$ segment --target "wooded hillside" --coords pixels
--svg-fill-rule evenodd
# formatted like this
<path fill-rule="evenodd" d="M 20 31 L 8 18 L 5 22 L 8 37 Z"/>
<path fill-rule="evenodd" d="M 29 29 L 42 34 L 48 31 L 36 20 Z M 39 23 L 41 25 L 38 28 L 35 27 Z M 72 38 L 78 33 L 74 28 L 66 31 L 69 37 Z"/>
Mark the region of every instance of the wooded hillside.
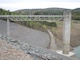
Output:
<path fill-rule="evenodd" d="M 19 15 L 17 14 L 28 15 L 62 15 L 64 11 L 64 8 L 52 8 L 40 9 L 23 9 L 11 12 L 12 11 L 2 9 L 1 7 L 0 9 L 0 15 L 8 15 L 6 14 L 11 15 L 17 15 L 15 14 Z M 72 20 L 80 20 L 80 8 L 77 8 L 70 11 L 72 11 Z"/>

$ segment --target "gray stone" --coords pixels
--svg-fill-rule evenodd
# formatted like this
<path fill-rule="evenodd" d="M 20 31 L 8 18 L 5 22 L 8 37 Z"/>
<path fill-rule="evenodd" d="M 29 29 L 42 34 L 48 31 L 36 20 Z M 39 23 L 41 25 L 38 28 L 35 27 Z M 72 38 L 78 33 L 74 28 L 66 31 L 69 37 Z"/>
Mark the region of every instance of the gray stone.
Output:
<path fill-rule="evenodd" d="M 57 60 L 55 59 L 59 60 L 61 59 L 70 60 L 75 60 L 73 59 L 59 54 L 54 51 L 51 51 L 47 49 L 37 46 L 35 46 L 35 47 L 31 45 L 21 41 L 16 41 L 16 40 L 11 38 L 11 41 L 10 39 L 8 40 L 4 40 L 11 44 L 16 48 L 22 50 L 22 51 L 31 55 L 33 55 L 34 59 L 35 60 Z"/>

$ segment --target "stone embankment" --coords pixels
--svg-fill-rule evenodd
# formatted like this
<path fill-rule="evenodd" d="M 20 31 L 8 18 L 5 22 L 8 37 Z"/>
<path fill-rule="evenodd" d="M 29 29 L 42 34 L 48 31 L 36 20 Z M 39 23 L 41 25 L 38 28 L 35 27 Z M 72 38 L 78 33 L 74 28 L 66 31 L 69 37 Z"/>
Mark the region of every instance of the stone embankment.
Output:
<path fill-rule="evenodd" d="M 31 55 L 23 53 L 24 52 L 19 49 L 16 49 L 13 45 L 9 44 L 4 40 L 1 40 L 0 38 L 0 60 L 33 60 L 33 57 L 32 59 Z"/>
<path fill-rule="evenodd" d="M 25 53 L 31 55 L 33 58 L 33 60 L 45 60 L 43 59 L 48 60 L 64 60 L 62 59 L 69 60 L 77 60 L 66 56 L 64 56 L 59 54 L 54 51 L 51 51 L 47 49 L 41 47 L 35 46 L 33 46 L 27 43 L 20 41 L 18 41 L 10 37 L 5 37 L 7 36 L 0 35 L 0 39 L 3 40 L 4 40 L 8 43 L 6 44 L 11 44 L 13 46 L 17 49 L 19 49 Z"/>

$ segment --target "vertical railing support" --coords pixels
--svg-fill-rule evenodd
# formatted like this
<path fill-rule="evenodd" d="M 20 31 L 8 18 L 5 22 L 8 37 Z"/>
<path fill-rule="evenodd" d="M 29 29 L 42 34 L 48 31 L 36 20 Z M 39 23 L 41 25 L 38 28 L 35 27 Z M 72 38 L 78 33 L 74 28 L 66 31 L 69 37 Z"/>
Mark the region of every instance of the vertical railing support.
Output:
<path fill-rule="evenodd" d="M 70 48 L 70 35 L 71 23 L 71 11 L 69 10 L 65 10 L 64 12 L 64 16 L 63 29 L 63 54 L 69 54 Z"/>
<path fill-rule="evenodd" d="M 7 21 L 7 37 L 10 37 L 10 23 L 8 18 Z"/>

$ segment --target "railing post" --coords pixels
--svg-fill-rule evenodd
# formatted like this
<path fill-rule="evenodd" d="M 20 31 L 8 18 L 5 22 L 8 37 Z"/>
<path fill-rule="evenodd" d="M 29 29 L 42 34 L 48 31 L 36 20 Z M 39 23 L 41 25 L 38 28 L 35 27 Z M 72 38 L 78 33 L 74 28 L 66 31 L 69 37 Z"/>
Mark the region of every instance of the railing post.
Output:
<path fill-rule="evenodd" d="M 69 54 L 70 48 L 70 35 L 71 23 L 71 11 L 69 10 L 65 10 L 64 12 L 64 16 L 63 29 L 63 54 Z"/>
<path fill-rule="evenodd" d="M 10 23 L 8 18 L 7 21 L 7 37 L 10 37 Z"/>

